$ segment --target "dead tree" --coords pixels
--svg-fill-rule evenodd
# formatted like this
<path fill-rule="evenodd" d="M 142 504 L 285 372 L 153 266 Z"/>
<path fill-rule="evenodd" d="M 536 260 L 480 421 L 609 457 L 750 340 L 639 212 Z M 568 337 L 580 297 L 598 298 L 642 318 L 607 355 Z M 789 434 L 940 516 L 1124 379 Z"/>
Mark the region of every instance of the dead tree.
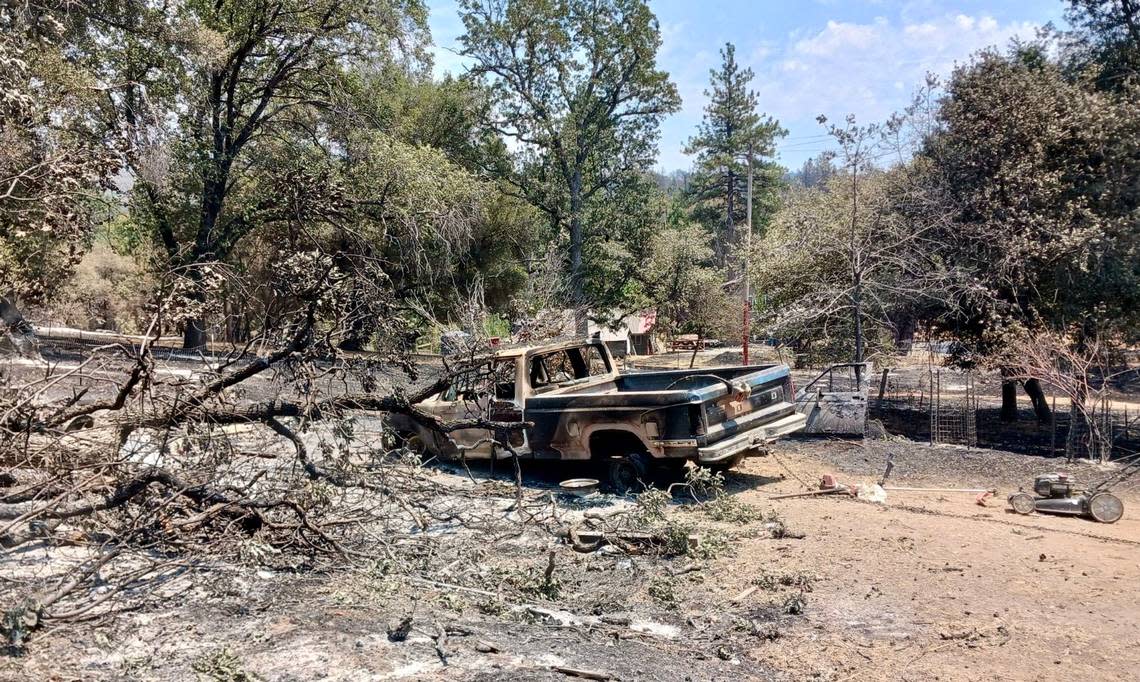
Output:
<path fill-rule="evenodd" d="M 1011 349 L 1010 357 L 1017 358 L 1019 365 L 1007 374 L 1010 381 L 1023 381 L 1033 400 L 1039 419 L 1053 417 L 1046 402 L 1040 382 L 1046 383 L 1069 400 L 1071 418 L 1069 428 L 1070 438 L 1074 438 L 1079 429 L 1085 431 L 1084 444 L 1090 458 L 1096 457 L 1103 463 L 1111 459 L 1112 439 L 1111 428 L 1107 428 L 1107 394 L 1112 374 L 1108 368 L 1109 353 L 1103 344 L 1094 337 L 1077 348 L 1067 338 L 1055 333 L 1043 333 L 1017 341 Z"/>
<path fill-rule="evenodd" d="M 339 435 L 358 414 L 403 414 L 444 437 L 459 429 L 482 429 L 518 463 L 508 437 L 526 423 L 493 421 L 486 413 L 445 423 L 418 409 L 416 404 L 445 388 L 459 367 L 446 367 L 439 376 L 412 389 L 375 391 L 377 365 L 401 367 L 398 347 L 371 360 L 341 355 L 340 336 L 362 329 L 351 317 L 374 312 L 352 300 L 360 288 L 319 257 L 294 283 L 291 311 L 255 339 L 270 349 L 260 353 L 236 352 L 183 378 L 172 379 L 157 368 L 153 344 L 168 308 L 163 301 L 146 341 L 136 348 L 102 348 L 81 364 L 64 370 L 50 366 L 10 383 L 0 397 L 0 545 L 7 550 L 69 543 L 84 548 L 89 558 L 79 565 L 47 570 L 21 593 L 1 596 L 5 616 L 0 629 L 14 653 L 42 623 L 111 613 L 121 598 L 141 593 L 171 571 L 196 571 L 201 557 L 236 555 L 251 543 L 266 544 L 278 552 L 340 563 L 377 559 L 385 552 L 361 530 L 367 522 L 427 525 L 429 518 L 463 516 L 461 511 L 437 509 L 440 489 L 389 437 L 364 445 Z M 318 451 L 306 443 L 306 434 L 322 428 L 330 434 Z M 90 590 L 97 580 L 111 587 L 97 594 Z"/>

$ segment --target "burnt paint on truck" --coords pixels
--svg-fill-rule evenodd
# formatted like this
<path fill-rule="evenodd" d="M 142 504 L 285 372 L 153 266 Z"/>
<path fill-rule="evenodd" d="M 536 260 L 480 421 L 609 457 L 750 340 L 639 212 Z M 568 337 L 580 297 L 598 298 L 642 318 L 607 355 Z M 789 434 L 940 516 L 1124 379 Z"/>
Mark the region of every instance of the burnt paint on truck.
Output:
<path fill-rule="evenodd" d="M 534 425 L 527 429 L 524 442 L 515 444 L 520 453 L 543 459 L 588 459 L 599 454 L 592 446 L 617 448 L 635 446 L 656 458 L 718 460 L 753 454 L 774 438 L 802 427 L 802 417 L 794 413 L 789 369 L 783 365 L 744 366 L 618 374 L 608 351 L 602 343 L 577 341 L 509 352 L 479 362 L 514 362 L 514 399 L 493 401 L 490 406 L 493 418 L 520 417 Z M 563 353 L 580 376 L 554 384 L 534 385 L 539 360 Z M 423 405 L 441 417 L 458 417 L 445 401 L 433 399 Z M 458 454 L 453 445 L 436 440 L 434 449 L 450 455 Z M 468 450 L 467 457 L 490 457 L 489 447 L 482 451 Z M 605 360 L 587 370 L 586 356 Z M 631 454 L 618 451 L 601 454 Z"/>
<path fill-rule="evenodd" d="M 694 457 L 698 448 L 737 434 L 762 416 L 771 420 L 794 413 L 794 406 L 789 400 L 787 367 L 771 365 L 636 373 L 619 375 L 612 382 L 559 394 L 533 396 L 525 402 L 524 419 L 535 424 L 527 433 L 531 449 L 536 456 L 586 460 L 590 457 L 588 432 L 597 432 L 600 427 L 631 432 L 642 438 L 651 454 L 660 457 Z M 714 401 L 729 397 L 729 387 L 721 380 L 746 382 L 753 392 L 747 399 L 752 408 L 738 419 L 726 419 L 725 410 Z"/>

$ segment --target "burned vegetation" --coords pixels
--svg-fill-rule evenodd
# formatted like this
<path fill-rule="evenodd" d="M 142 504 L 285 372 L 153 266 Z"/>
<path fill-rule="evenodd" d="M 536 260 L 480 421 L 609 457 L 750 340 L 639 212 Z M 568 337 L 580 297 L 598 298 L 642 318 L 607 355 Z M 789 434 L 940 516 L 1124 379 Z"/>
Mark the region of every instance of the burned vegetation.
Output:
<path fill-rule="evenodd" d="M 634 497 L 568 495 L 520 465 L 509 436 L 527 423 L 494 421 L 486 414 L 446 422 L 421 410 L 416 404 L 447 386 L 463 363 L 454 357 L 442 366 L 393 368 L 392 362 L 339 351 L 326 330 L 348 327 L 319 321 L 311 304 L 299 305 L 275 348 L 249 346 L 187 362 L 150 336 L 139 345 L 113 344 L 77 354 L 44 346 L 44 359 L 9 358 L 5 365 L 0 493 L 4 646 L 12 660 L 37 661 L 46 631 L 69 638 L 120 630 L 141 614 L 183 613 L 193 603 L 198 618 L 218 608 L 274 612 L 280 597 L 248 582 L 269 581 L 281 590 L 301 590 L 315 611 L 345 603 L 369 606 L 368 632 L 385 632 L 389 642 L 431 640 L 431 659 L 469 671 L 498 651 L 533 654 L 521 668 L 590 673 L 565 661 L 595 661 L 598 676 L 630 672 L 642 664 L 612 657 L 572 656 L 545 662 L 534 652 L 550 645 L 514 642 L 513 627 L 540 638 L 564 628 L 579 633 L 584 642 L 631 638 L 672 654 L 695 648 L 731 666 L 733 646 L 711 639 L 775 637 L 782 621 L 803 611 L 804 581 L 774 579 L 756 588 L 773 591 L 770 607 L 702 626 L 679 643 L 679 606 L 707 599 L 703 573 L 709 563 L 727 559 L 740 533 L 790 539 L 781 521 L 726 494 L 723 476 L 697 466 Z M 456 430 L 482 429 L 496 448 L 498 472 L 484 463 L 427 459 L 390 425 L 396 414 L 446 438 Z M 235 666 L 231 651 L 201 647 L 188 660 L 172 661 L 172 670 Z"/>

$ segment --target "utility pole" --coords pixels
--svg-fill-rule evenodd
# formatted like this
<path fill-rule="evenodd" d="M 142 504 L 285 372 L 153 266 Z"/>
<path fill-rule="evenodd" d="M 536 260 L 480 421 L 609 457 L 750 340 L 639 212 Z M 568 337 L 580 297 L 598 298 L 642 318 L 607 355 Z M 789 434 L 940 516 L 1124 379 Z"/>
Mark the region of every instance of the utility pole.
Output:
<path fill-rule="evenodd" d="M 750 310 L 750 283 L 749 279 L 750 267 L 750 251 L 752 231 L 753 189 L 753 146 L 750 141 L 748 151 L 747 209 L 745 246 L 743 268 L 743 304 L 742 361 L 745 366 L 749 364 Z"/>

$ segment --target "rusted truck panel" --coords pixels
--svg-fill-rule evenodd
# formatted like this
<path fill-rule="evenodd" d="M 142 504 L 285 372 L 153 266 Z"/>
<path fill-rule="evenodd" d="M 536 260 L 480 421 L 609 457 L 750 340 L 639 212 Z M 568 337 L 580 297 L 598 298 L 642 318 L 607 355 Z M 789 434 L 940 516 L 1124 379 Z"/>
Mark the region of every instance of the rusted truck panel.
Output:
<path fill-rule="evenodd" d="M 870 377 L 873 370 L 871 363 L 841 363 L 829 367 L 798 391 L 795 398 L 796 410 L 806 418 L 806 425 L 803 432 L 810 434 L 858 435 L 864 434 L 866 425 Z"/>
<path fill-rule="evenodd" d="M 591 441 L 599 432 L 612 437 L 614 431 L 628 432 L 641 440 L 652 457 L 692 459 L 708 462 L 724 460 L 781 435 L 780 427 L 793 428 L 801 422 L 794 413 L 794 406 L 786 400 L 788 373 L 783 367 L 752 366 L 693 371 L 666 371 L 618 375 L 610 382 L 529 398 L 523 418 L 536 424 L 531 431 L 531 449 L 536 455 L 564 459 L 588 459 L 595 448 Z"/>
<path fill-rule="evenodd" d="M 727 468 L 746 456 L 761 454 L 768 443 L 803 426 L 806 418 L 795 410 L 790 372 L 784 365 L 737 366 L 695 370 L 619 373 L 605 345 L 595 339 L 504 351 L 472 362 L 449 388 L 421 404 L 421 408 L 446 420 L 482 415 L 502 420 L 524 420 L 534 424 L 511 443 L 516 452 L 538 459 L 580 460 L 613 458 L 632 462 L 635 469 L 649 462 L 680 462 L 691 460 Z M 469 458 L 492 457 L 494 449 L 485 430 L 454 432 L 450 441 L 425 432 L 421 433 L 430 450 L 443 456 L 462 454 Z M 404 428 L 417 428 L 405 421 Z"/>

